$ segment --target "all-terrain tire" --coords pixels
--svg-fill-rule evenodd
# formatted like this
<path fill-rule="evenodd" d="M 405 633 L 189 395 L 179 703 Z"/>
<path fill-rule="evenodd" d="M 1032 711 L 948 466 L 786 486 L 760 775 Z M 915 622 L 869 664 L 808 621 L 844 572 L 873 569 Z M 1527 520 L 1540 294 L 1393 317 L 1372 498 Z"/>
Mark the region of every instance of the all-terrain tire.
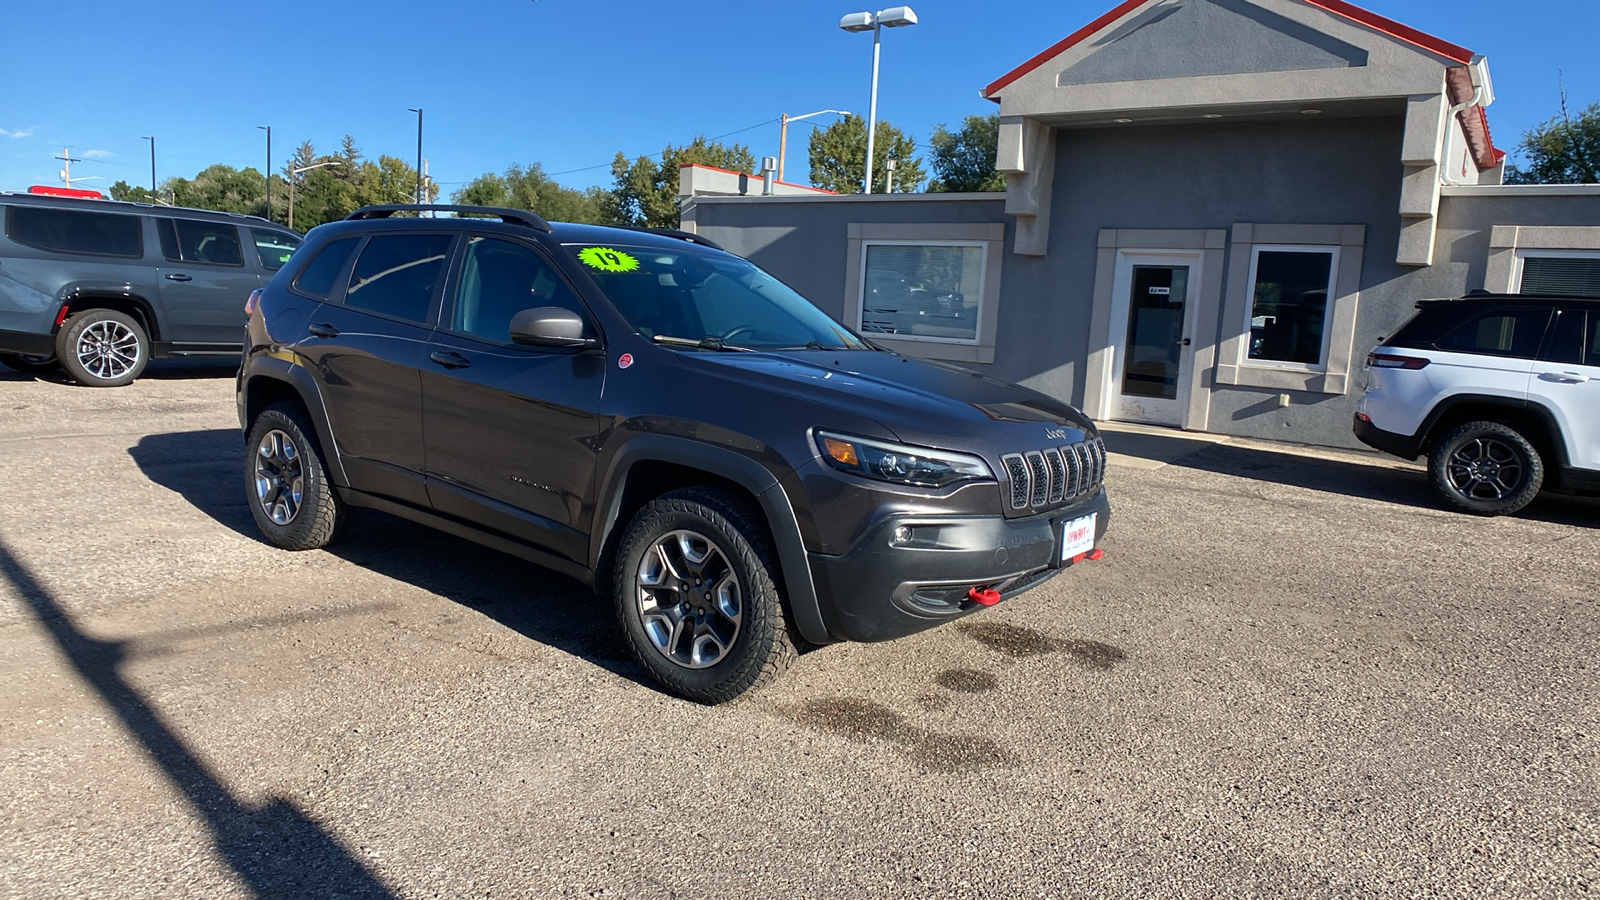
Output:
<path fill-rule="evenodd" d="M 1523 435 L 1507 425 L 1485 421 L 1475 421 L 1463 424 L 1447 433 L 1433 444 L 1428 461 L 1430 478 L 1437 493 L 1454 508 L 1480 515 L 1493 516 L 1515 513 L 1530 503 L 1540 491 L 1544 477 L 1544 463 L 1539 453 Z"/>
<path fill-rule="evenodd" d="M 245 443 L 244 479 L 248 505 L 262 535 L 271 544 L 287 550 L 308 550 L 322 548 L 334 537 L 343 509 L 329 480 L 313 431 L 299 405 L 279 402 L 264 409 L 251 424 Z"/>
<path fill-rule="evenodd" d="M 15 371 L 27 374 L 41 374 L 50 372 L 59 368 L 59 361 L 55 356 L 41 357 L 10 353 L 0 353 L 0 364 Z"/>
<path fill-rule="evenodd" d="M 151 345 L 148 335 L 133 317 L 116 310 L 96 308 L 73 314 L 65 321 L 56 338 L 56 357 L 69 375 L 80 385 L 95 387 L 116 387 L 129 384 L 141 374 L 149 360 Z"/>
<path fill-rule="evenodd" d="M 730 701 L 779 677 L 796 658 L 796 639 L 777 586 L 779 569 L 773 544 L 763 523 L 747 502 L 726 490 L 695 486 L 666 493 L 645 504 L 633 517 L 618 547 L 612 584 L 619 625 L 636 660 L 658 683 L 672 693 L 700 703 L 715 704 Z M 661 626 L 668 615 L 655 606 L 658 596 L 689 596 L 694 588 L 668 593 L 652 587 L 641 571 L 646 555 L 680 540 L 703 548 L 702 563 L 717 570 L 703 579 L 720 583 L 700 593 L 702 607 L 717 607 L 713 589 L 729 583 L 737 585 L 738 628 L 717 661 L 696 668 L 692 660 L 674 660 L 674 649 L 681 657 L 690 640 L 671 641 L 679 632 L 663 635 Z M 725 614 L 701 609 L 701 627 L 709 629 L 729 622 Z M 692 624 L 684 639 L 694 639 L 697 648 L 707 639 Z M 676 567 L 689 576 L 693 560 L 679 555 Z M 718 553 L 722 563 L 706 561 Z M 664 636 L 669 648 L 659 645 Z"/>

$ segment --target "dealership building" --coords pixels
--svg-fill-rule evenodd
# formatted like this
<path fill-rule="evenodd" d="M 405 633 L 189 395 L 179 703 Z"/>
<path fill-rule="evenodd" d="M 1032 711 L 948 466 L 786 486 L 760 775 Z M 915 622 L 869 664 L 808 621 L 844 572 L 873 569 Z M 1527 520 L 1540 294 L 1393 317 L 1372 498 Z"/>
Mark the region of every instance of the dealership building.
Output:
<path fill-rule="evenodd" d="M 837 195 L 818 192 L 699 191 L 683 179 L 682 226 L 748 257 L 876 341 L 910 355 L 955 362 L 1072 402 L 1093 417 L 1257 437 L 1355 446 L 1350 428 L 1368 351 L 1409 316 L 1417 300 L 1479 291 L 1600 293 L 1600 185 L 1503 186 L 1504 153 L 1495 147 L 1485 110 L 1495 97 L 1486 61 L 1469 50 L 1337 0 L 1129 0 L 989 84 L 981 93 L 1000 107 L 998 166 L 1007 180 L 1004 194 Z"/>

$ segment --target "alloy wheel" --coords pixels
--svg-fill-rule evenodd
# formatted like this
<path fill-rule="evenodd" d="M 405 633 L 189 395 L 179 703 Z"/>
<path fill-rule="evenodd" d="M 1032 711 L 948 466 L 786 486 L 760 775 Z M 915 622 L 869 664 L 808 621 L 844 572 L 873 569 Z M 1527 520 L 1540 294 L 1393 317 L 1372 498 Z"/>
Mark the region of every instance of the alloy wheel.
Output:
<path fill-rule="evenodd" d="M 256 449 L 254 472 L 256 496 L 262 510 L 273 523 L 282 526 L 291 524 L 300 511 L 304 489 L 304 470 L 299 449 L 291 437 L 281 430 L 273 429 L 263 436 Z"/>
<path fill-rule="evenodd" d="M 1509 444 L 1491 437 L 1481 437 L 1469 440 L 1451 453 L 1448 462 L 1448 477 L 1452 487 L 1465 497 L 1476 500 L 1502 500 L 1514 494 L 1521 486 L 1524 476 L 1524 466 L 1516 450 Z"/>
<path fill-rule="evenodd" d="M 120 378 L 133 371 L 140 361 L 141 349 L 138 335 L 123 323 L 108 318 L 88 325 L 79 335 L 75 352 L 78 361 L 89 374 L 99 379 L 110 380 Z"/>
<path fill-rule="evenodd" d="M 727 656 L 739 634 L 743 610 L 738 578 L 723 551 L 708 537 L 690 530 L 675 530 L 659 538 L 644 553 L 637 570 L 637 609 L 646 634 L 657 651 L 676 665 L 693 670 L 714 666 Z"/>

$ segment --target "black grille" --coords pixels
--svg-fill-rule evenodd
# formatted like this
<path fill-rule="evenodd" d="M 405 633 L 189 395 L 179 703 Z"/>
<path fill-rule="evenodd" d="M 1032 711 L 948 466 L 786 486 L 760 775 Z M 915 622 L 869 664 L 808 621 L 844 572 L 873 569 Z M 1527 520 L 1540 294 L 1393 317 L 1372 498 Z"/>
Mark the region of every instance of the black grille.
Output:
<path fill-rule="evenodd" d="M 1103 442 L 1098 437 L 1074 444 L 1006 455 L 1001 458 L 1010 483 L 1009 501 L 1011 510 L 1035 509 L 1074 501 L 1097 490 L 1103 482 L 1106 458 Z"/>

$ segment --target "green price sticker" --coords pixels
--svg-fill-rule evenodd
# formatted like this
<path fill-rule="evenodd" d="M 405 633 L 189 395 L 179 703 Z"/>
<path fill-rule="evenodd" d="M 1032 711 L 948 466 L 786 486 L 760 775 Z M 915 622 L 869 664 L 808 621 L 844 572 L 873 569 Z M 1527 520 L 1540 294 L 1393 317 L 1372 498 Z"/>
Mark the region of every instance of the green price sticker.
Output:
<path fill-rule="evenodd" d="M 589 247 L 580 251 L 578 257 L 581 262 L 593 268 L 607 272 L 628 272 L 639 268 L 638 261 L 631 255 L 611 248 Z"/>

